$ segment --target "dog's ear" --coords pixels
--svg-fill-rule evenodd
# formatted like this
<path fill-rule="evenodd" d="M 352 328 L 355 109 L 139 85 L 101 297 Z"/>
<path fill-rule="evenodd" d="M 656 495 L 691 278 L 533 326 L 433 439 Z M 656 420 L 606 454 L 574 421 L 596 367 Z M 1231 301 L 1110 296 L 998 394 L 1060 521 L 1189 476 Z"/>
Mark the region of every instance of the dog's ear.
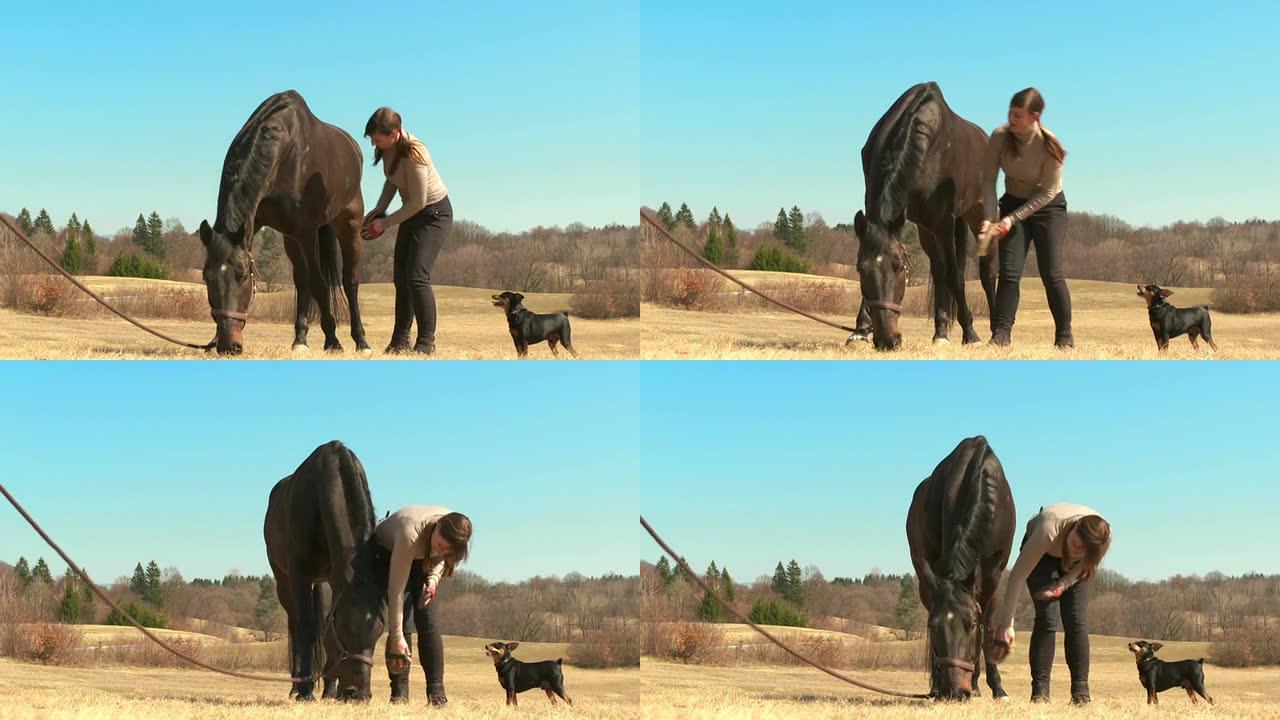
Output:
<path fill-rule="evenodd" d="M 510 642 L 506 644 L 506 648 L 508 652 L 515 650 L 519 646 L 520 642 Z"/>
<path fill-rule="evenodd" d="M 521 293 L 512 293 L 512 301 L 515 303 L 520 303 L 523 301 L 524 297 Z"/>
<path fill-rule="evenodd" d="M 1159 650 L 1163 647 L 1162 643 L 1157 642 L 1153 642 L 1149 645 L 1151 652 L 1155 652 Z"/>
<path fill-rule="evenodd" d="M 1167 289 L 1159 289 L 1159 296 L 1162 298 L 1166 298 L 1172 295 L 1174 291 Z"/>

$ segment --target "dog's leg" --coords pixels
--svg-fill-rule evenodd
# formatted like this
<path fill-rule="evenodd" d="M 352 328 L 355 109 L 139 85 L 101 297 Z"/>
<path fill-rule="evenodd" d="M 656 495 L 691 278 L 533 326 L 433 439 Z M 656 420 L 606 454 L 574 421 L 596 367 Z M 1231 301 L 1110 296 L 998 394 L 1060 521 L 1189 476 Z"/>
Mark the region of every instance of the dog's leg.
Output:
<path fill-rule="evenodd" d="M 548 345 L 551 352 L 554 357 L 558 357 L 557 342 L 558 336 L 554 334 L 550 334 L 547 338 Z"/>
<path fill-rule="evenodd" d="M 1194 327 L 1189 330 L 1188 335 L 1191 344 L 1194 350 L 1199 351 L 1199 346 L 1197 340 L 1199 333 L 1197 328 Z"/>
<path fill-rule="evenodd" d="M 573 701 L 567 694 L 562 681 L 552 686 L 554 690 L 568 705 L 573 706 Z"/>
<path fill-rule="evenodd" d="M 548 698 L 553 706 L 557 705 L 556 697 L 549 686 L 544 683 L 543 688 Z"/>
<path fill-rule="evenodd" d="M 1183 687 L 1193 705 L 1198 704 L 1198 700 L 1195 693 L 1192 689 L 1189 684 L 1184 684 Z"/>

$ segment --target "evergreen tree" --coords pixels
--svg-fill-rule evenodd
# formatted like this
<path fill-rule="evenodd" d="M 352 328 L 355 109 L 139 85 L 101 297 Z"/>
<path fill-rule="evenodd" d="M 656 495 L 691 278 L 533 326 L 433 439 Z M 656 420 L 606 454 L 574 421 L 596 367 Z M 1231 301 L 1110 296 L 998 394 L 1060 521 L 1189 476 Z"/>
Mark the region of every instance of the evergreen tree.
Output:
<path fill-rule="evenodd" d="M 782 243 L 789 244 L 791 236 L 791 230 L 787 215 L 784 209 L 780 207 L 772 235 Z"/>
<path fill-rule="evenodd" d="M 720 586 L 722 594 L 726 601 L 733 602 L 735 599 L 735 591 L 733 581 L 726 567 L 722 567 L 721 571 Z"/>
<path fill-rule="evenodd" d="M 734 250 L 737 246 L 737 238 L 736 229 L 729 215 L 726 213 L 723 220 L 722 225 L 724 236 L 725 244 L 728 250 Z"/>
<path fill-rule="evenodd" d="M 91 588 L 86 585 L 81 590 L 80 610 L 81 612 L 80 623 L 93 624 L 96 617 L 95 604 L 95 596 Z"/>
<path fill-rule="evenodd" d="M 73 212 L 65 227 L 69 234 L 72 233 L 78 234 L 81 228 L 81 224 L 75 212 Z"/>
<path fill-rule="evenodd" d="M 44 559 L 41 556 L 32 570 L 32 580 L 49 584 L 53 584 L 53 580 L 50 569 Z"/>
<path fill-rule="evenodd" d="M 75 233 L 68 232 L 63 253 L 60 260 L 61 266 L 71 274 L 79 274 L 83 268 L 84 262 L 84 254 L 80 243 L 77 239 Z"/>
<path fill-rule="evenodd" d="M 788 594 L 785 598 L 797 606 L 803 606 L 805 597 L 801 569 L 795 559 L 792 559 L 788 565 L 786 571 L 786 579 Z"/>
<path fill-rule="evenodd" d="M 912 632 L 916 629 L 919 621 L 920 605 L 917 592 L 914 584 L 909 576 L 903 576 L 900 582 L 900 590 L 894 614 L 895 622 L 898 628 L 904 632 L 904 639 L 910 640 Z"/>
<path fill-rule="evenodd" d="M 682 203 L 681 207 L 674 216 L 674 221 L 677 226 L 682 225 L 691 230 L 696 230 L 696 222 L 692 212 L 686 203 Z"/>
<path fill-rule="evenodd" d="M 16 223 L 25 235 L 29 236 L 33 234 L 35 227 L 28 209 L 24 207 L 21 210 L 17 218 Z"/>
<path fill-rule="evenodd" d="M 264 227 L 260 232 L 260 239 L 255 260 L 257 274 L 266 285 L 266 289 L 269 293 L 275 285 L 284 279 L 286 269 L 283 254 L 278 235 L 272 228 Z"/>
<path fill-rule="evenodd" d="M 146 223 L 144 249 L 152 256 L 157 259 L 164 260 L 166 253 L 165 241 L 162 222 L 157 213 L 153 211 Z"/>
<path fill-rule="evenodd" d="M 254 611 L 254 618 L 255 628 L 262 633 L 264 642 L 268 641 L 271 633 L 275 632 L 279 629 L 280 621 L 279 613 L 280 607 L 276 594 L 274 580 L 265 576 L 259 580 L 259 590 L 257 602 Z"/>
<path fill-rule="evenodd" d="M 788 592 L 787 575 L 783 565 L 779 560 L 771 581 L 771 589 L 780 596 L 786 598 Z"/>
<path fill-rule="evenodd" d="M 144 216 L 140 213 L 135 224 L 131 238 L 131 242 L 145 249 L 148 247 L 149 231 Z"/>
<path fill-rule="evenodd" d="M 657 214 L 659 219 L 665 226 L 669 230 L 673 230 L 675 226 L 675 220 L 671 206 L 667 202 L 663 202 L 659 209 Z"/>
<path fill-rule="evenodd" d="M 715 225 L 709 227 L 707 238 L 704 245 L 703 252 L 705 258 L 712 263 L 718 265 L 722 264 L 724 260 L 725 254 L 724 244 Z"/>
<path fill-rule="evenodd" d="M 719 622 L 721 618 L 721 606 L 712 593 L 708 592 L 704 596 L 698 610 L 699 617 L 706 622 Z M 720 572 L 713 560 L 708 567 L 703 580 L 712 591 L 716 591 L 720 578 Z"/>
<path fill-rule="evenodd" d="M 87 260 L 91 260 L 96 254 L 96 237 L 90 224 L 86 219 L 82 226 L 81 235 L 83 255 Z"/>
<path fill-rule="evenodd" d="M 51 218 L 46 210 L 42 208 L 34 224 L 33 229 L 36 232 L 42 232 L 52 236 L 57 233 L 52 222 Z"/>
<path fill-rule="evenodd" d="M 163 590 L 161 582 L 161 572 L 156 562 L 153 559 L 148 565 L 145 572 L 145 593 L 143 597 L 145 601 L 158 608 L 162 608 L 164 603 Z"/>
<path fill-rule="evenodd" d="M 132 576 L 129 585 L 131 592 L 141 598 L 146 598 L 147 582 L 145 573 L 142 565 L 138 562 Z"/>
<path fill-rule="evenodd" d="M 68 569 L 63 579 L 63 593 L 57 613 L 59 621 L 66 623 L 74 623 L 79 622 L 81 614 L 81 594 L 76 586 L 75 580 L 70 569 Z"/>
<path fill-rule="evenodd" d="M 807 239 L 804 224 L 804 217 L 798 206 L 793 206 L 788 218 L 789 234 L 789 238 L 787 244 L 798 252 L 803 254 L 807 248 Z"/>
<path fill-rule="evenodd" d="M 722 221 L 720 214 L 717 207 L 713 206 L 713 210 L 711 212 L 708 217 L 707 222 L 712 225 L 719 225 Z"/>
<path fill-rule="evenodd" d="M 658 560 L 655 569 L 663 583 L 669 585 L 674 578 L 674 574 L 670 563 L 665 555 Z"/>
<path fill-rule="evenodd" d="M 19 579 L 24 587 L 28 586 L 32 579 L 31 569 L 28 562 L 25 557 L 20 557 L 17 562 L 14 568 Z"/>

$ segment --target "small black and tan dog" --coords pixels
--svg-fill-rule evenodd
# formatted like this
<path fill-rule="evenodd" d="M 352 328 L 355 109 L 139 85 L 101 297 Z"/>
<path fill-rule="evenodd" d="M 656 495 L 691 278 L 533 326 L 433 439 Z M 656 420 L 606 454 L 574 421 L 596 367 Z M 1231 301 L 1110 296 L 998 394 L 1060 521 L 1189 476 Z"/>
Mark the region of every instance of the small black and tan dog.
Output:
<path fill-rule="evenodd" d="M 574 702 L 568 696 L 565 690 L 561 659 L 528 663 L 517 660 L 511 656 L 511 652 L 519 646 L 518 642 L 505 643 L 500 641 L 490 643 L 484 647 L 484 651 L 494 662 L 500 684 L 506 692 L 507 705 L 518 705 L 517 694 L 535 688 L 543 688 L 553 705 L 557 704 L 556 695 L 572 706 Z"/>
<path fill-rule="evenodd" d="M 1204 681 L 1203 659 L 1166 662 L 1155 657 L 1155 652 L 1164 646 L 1160 643 L 1140 640 L 1129 643 L 1128 648 L 1136 657 L 1139 678 L 1147 693 L 1147 704 L 1158 704 L 1158 693 L 1176 687 L 1184 688 L 1193 704 L 1198 703 L 1197 694 L 1213 705 L 1215 700 L 1206 692 Z"/>
<path fill-rule="evenodd" d="M 545 314 L 534 313 L 523 306 L 524 295 L 514 292 L 506 291 L 492 296 L 494 306 L 502 308 L 507 318 L 509 330 L 519 357 L 527 357 L 529 344 L 546 341 L 553 356 L 558 356 L 557 343 L 562 343 L 572 356 L 577 357 L 571 342 L 571 331 L 568 312 Z"/>
<path fill-rule="evenodd" d="M 1188 308 L 1177 308 L 1164 301 L 1173 292 L 1153 284 L 1137 285 L 1137 295 L 1145 299 L 1148 307 L 1149 321 L 1159 350 L 1166 350 L 1170 339 L 1184 334 L 1188 335 L 1194 349 L 1199 349 L 1197 339 L 1202 336 L 1214 351 L 1218 350 L 1211 336 L 1211 322 L 1208 305 L 1201 305 Z"/>

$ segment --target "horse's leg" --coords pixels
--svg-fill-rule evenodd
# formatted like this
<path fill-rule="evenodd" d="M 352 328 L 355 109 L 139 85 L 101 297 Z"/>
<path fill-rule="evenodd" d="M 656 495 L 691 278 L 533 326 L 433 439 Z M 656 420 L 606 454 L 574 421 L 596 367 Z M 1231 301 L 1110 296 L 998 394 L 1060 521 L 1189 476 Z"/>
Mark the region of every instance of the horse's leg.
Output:
<path fill-rule="evenodd" d="M 922 224 L 916 224 L 922 248 L 929 257 L 933 296 L 933 312 L 935 327 L 933 342 L 944 343 L 949 341 L 948 335 L 951 322 L 951 302 L 950 291 L 946 274 L 946 264 L 940 248 L 939 239 L 930 228 Z"/>
<path fill-rule="evenodd" d="M 343 263 L 342 282 L 348 305 L 352 338 L 360 352 L 372 352 L 367 342 L 359 308 L 358 293 L 360 279 L 359 270 L 363 247 L 363 241 L 359 234 L 361 221 L 360 210 L 358 205 L 354 210 L 350 207 L 334 221 Z"/>
<path fill-rule="evenodd" d="M 846 346 L 855 342 L 871 342 L 873 331 L 869 311 L 866 306 L 866 301 L 864 297 L 860 304 L 855 324 L 855 328 L 846 341 Z"/>
<path fill-rule="evenodd" d="M 295 336 L 292 347 L 294 351 L 307 349 L 307 337 L 309 326 L 309 315 L 311 299 L 308 280 L 309 276 L 307 259 L 302 247 L 297 239 L 288 235 L 284 235 L 284 244 L 286 252 L 291 264 L 296 297 L 295 326 Z"/>
<path fill-rule="evenodd" d="M 990 649 L 994 641 L 994 629 L 992 625 L 996 611 L 997 593 L 1000 577 L 1007 558 L 994 564 L 989 572 L 984 568 L 982 585 L 980 589 L 979 601 L 982 609 L 980 620 L 980 634 L 981 660 L 985 662 L 988 686 L 992 693 L 992 698 L 998 700 L 1007 699 L 1008 695 L 1003 686 L 997 663 L 993 662 L 990 656 Z M 975 675 L 974 686 L 977 689 L 977 679 Z"/>
<path fill-rule="evenodd" d="M 335 241 L 333 228 L 326 225 L 302 231 L 299 236 L 301 243 L 307 252 L 309 273 L 309 284 L 312 297 L 318 305 L 321 318 L 321 324 L 325 337 L 324 349 L 335 351 L 342 349 L 336 334 L 336 319 L 333 311 L 332 298 L 332 289 L 323 269 L 324 263 L 320 255 L 328 247 L 328 243 Z M 323 232 L 327 237 L 321 238 Z"/>
<path fill-rule="evenodd" d="M 287 575 L 273 564 L 272 569 L 274 577 L 277 597 L 286 615 L 286 625 L 290 658 L 291 678 L 297 678 L 301 676 L 301 672 L 294 649 L 296 645 L 294 626 L 297 617 L 297 613 L 292 600 L 291 587 Z M 295 695 L 299 690 L 298 682 L 294 680 L 291 685 L 290 696 Z"/>
<path fill-rule="evenodd" d="M 314 583 L 313 588 L 313 597 L 315 608 L 316 630 L 315 657 L 323 679 L 322 699 L 337 699 L 338 693 L 337 660 L 339 656 L 335 647 L 331 647 L 328 641 L 332 635 L 326 632 L 327 621 L 332 607 L 332 592 L 328 583 Z"/>
<path fill-rule="evenodd" d="M 290 576 L 290 593 L 294 602 L 294 613 L 290 616 L 291 652 L 291 663 L 296 701 L 314 701 L 315 674 L 314 670 L 315 638 L 315 610 L 310 579 L 296 576 Z"/>
<path fill-rule="evenodd" d="M 980 338 L 973 327 L 973 316 L 968 304 L 965 282 L 965 274 L 967 259 L 968 230 L 964 218 L 955 218 L 950 221 L 949 235 L 940 237 L 950 237 L 952 241 L 947 249 L 951 256 L 949 265 L 954 275 L 952 282 L 954 295 L 965 344 L 980 342 Z"/>

